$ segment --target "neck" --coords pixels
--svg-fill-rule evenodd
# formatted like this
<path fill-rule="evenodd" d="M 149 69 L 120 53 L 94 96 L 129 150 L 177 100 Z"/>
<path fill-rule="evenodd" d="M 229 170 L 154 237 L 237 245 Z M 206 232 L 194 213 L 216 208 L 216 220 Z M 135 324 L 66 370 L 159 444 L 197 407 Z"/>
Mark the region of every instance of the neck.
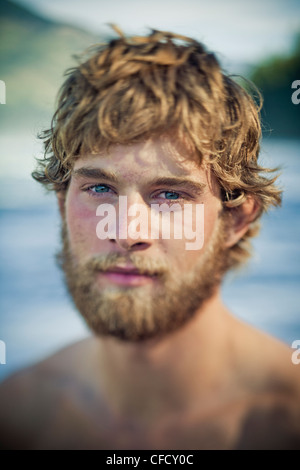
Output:
<path fill-rule="evenodd" d="M 228 371 L 231 360 L 231 317 L 222 303 L 217 294 L 206 302 L 199 312 L 183 328 L 161 339 L 135 343 L 127 343 L 109 338 L 96 340 L 96 353 L 98 368 L 101 372 L 101 393 L 109 407 L 120 416 L 149 420 L 156 420 L 162 414 L 186 412 L 187 408 L 191 410 L 202 402 L 213 401 L 220 393 L 224 394 L 224 384 L 229 383 Z"/>

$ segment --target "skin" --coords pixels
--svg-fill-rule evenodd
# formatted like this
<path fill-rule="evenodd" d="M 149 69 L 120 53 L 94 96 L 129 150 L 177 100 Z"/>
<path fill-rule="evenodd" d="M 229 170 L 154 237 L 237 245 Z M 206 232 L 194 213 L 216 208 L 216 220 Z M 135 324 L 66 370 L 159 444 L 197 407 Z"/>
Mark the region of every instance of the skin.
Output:
<path fill-rule="evenodd" d="M 300 384 L 298 368 L 290 362 L 292 352 L 288 347 L 233 317 L 221 300 L 219 285 L 214 293 L 185 325 L 165 336 L 138 342 L 125 342 L 112 337 L 91 337 L 59 352 L 50 358 L 8 379 L 0 389 L 0 447 L 17 449 L 279 449 L 300 448 L 299 411 Z M 66 221 L 71 247 L 77 261 L 86 261 L 95 254 L 115 252 L 123 254 L 136 252 L 145 257 L 162 257 L 167 260 L 171 270 L 179 276 L 185 276 L 203 256 L 218 225 L 222 206 L 219 186 L 205 163 L 199 168 L 193 161 L 182 159 L 182 153 L 172 140 L 163 137 L 143 143 L 113 147 L 108 155 L 90 155 L 77 159 L 66 195 L 58 194 L 61 212 Z M 195 195 L 192 204 L 205 203 L 205 240 L 203 248 L 197 251 L 188 251 L 184 248 L 186 240 L 152 240 L 148 238 L 98 240 L 95 230 L 98 219 L 94 214 L 101 196 L 90 196 L 83 188 L 100 182 L 94 178 L 78 177 L 74 174 L 79 168 L 91 167 L 114 172 L 118 178 L 117 193 L 128 196 L 129 204 L 157 202 L 157 195 L 174 188 L 156 187 L 153 183 L 158 174 L 196 180 L 205 186 L 201 193 Z M 260 207 L 250 198 L 236 211 L 223 248 L 231 247 L 243 236 Z M 100 289 L 110 288 L 116 280 L 102 275 L 97 280 Z M 155 295 L 155 282 L 146 279 L 147 295 Z M 117 195 L 104 196 L 112 202 Z M 135 288 L 139 290 L 146 280 L 142 280 Z"/>

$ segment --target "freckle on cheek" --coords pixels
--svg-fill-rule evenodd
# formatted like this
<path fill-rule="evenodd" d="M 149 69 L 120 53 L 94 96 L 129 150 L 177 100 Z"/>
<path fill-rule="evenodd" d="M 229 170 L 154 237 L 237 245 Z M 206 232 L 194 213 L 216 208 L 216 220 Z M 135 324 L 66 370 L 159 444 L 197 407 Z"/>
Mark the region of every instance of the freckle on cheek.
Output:
<path fill-rule="evenodd" d="M 96 210 L 88 208 L 79 204 L 77 204 L 67 210 L 67 224 L 70 238 L 71 242 L 76 240 L 76 243 L 89 239 L 96 235 L 96 228 L 98 220 L 96 216 Z"/>
<path fill-rule="evenodd" d="M 79 203 L 75 204 L 74 205 L 74 206 L 70 208 L 69 212 L 71 216 L 72 217 L 76 219 L 88 219 L 96 216 L 96 208 L 91 208 Z"/>

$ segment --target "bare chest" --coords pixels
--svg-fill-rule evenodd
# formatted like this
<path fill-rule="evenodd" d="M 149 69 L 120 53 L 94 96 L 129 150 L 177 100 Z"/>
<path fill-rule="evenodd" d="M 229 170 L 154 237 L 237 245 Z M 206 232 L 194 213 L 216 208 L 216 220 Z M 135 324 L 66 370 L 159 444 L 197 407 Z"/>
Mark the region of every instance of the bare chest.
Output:
<path fill-rule="evenodd" d="M 158 420 L 153 419 L 147 422 L 130 417 L 126 419 L 122 419 L 107 409 L 102 403 L 91 396 L 83 398 L 75 394 L 64 394 L 60 399 L 39 408 L 39 421 L 42 425 L 35 428 L 29 433 L 32 437 L 30 447 L 37 449 L 102 449 L 106 450 L 125 449 L 137 450 L 142 449 L 200 449 L 291 449 L 295 448 L 300 449 L 300 437 L 295 433 L 286 409 L 281 406 L 277 406 L 267 409 L 242 402 L 207 410 L 206 407 L 201 407 L 193 413 L 163 417 Z M 41 419 L 42 409 L 47 409 L 45 419 Z"/>
<path fill-rule="evenodd" d="M 230 418 L 225 416 L 206 419 L 195 416 L 190 416 L 186 419 L 176 417 L 149 424 L 137 422 L 132 419 L 121 419 L 111 415 L 104 409 L 100 410 L 92 407 L 79 407 L 67 402 L 55 412 L 44 428 L 34 438 L 33 447 L 40 449 L 102 449 L 106 450 L 123 449 L 150 449 L 226 449 L 231 447 L 234 441 L 236 427 Z"/>

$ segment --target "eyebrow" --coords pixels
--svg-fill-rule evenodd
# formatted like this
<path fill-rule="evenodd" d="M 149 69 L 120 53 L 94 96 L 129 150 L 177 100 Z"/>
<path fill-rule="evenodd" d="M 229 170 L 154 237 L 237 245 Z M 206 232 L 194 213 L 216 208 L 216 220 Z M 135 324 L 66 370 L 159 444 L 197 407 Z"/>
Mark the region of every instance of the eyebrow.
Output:
<path fill-rule="evenodd" d="M 198 194 L 203 192 L 203 188 L 204 189 L 206 185 L 203 183 L 186 178 L 174 177 L 161 177 L 154 180 L 153 180 L 152 184 L 156 185 L 169 186 L 180 188 L 184 188 L 184 187 L 188 188 Z"/>
<path fill-rule="evenodd" d="M 170 186 L 178 188 L 188 188 L 197 194 L 202 193 L 206 185 L 200 182 L 186 178 L 178 177 L 164 177 L 160 177 L 146 182 L 150 185 L 155 186 Z M 119 180 L 117 176 L 114 172 L 110 172 L 99 168 L 87 167 L 81 167 L 73 172 L 73 176 L 76 178 L 87 178 L 98 179 L 102 181 L 109 181 L 117 184 Z"/>
<path fill-rule="evenodd" d="M 118 179 L 116 175 L 112 172 L 105 171 L 101 169 L 97 168 L 89 167 L 82 167 L 73 171 L 73 176 L 76 178 L 82 177 L 87 178 L 99 179 L 109 181 L 116 183 L 118 182 Z"/>

